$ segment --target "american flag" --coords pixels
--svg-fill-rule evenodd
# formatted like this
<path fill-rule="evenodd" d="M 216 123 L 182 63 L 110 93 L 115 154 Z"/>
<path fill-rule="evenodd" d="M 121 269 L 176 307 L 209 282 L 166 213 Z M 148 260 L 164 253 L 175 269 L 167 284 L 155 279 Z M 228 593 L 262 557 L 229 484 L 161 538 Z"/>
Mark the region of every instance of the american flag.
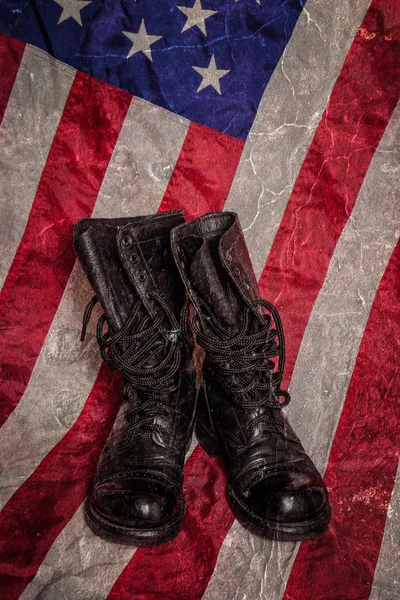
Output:
<path fill-rule="evenodd" d="M 397 600 L 400 596 L 399 348 L 400 344 L 400 205 L 400 3 L 396 0 L 115 0 L 2 0 L 0 7 L 0 449 L 0 598 L 31 600 Z M 334 514 L 328 531 L 321 537 L 305 543 L 282 543 L 256 538 L 235 522 L 225 500 L 225 474 L 219 459 L 209 457 L 194 443 L 185 465 L 185 491 L 189 506 L 181 534 L 168 545 L 149 549 L 119 546 L 97 539 L 84 523 L 82 505 L 95 464 L 113 422 L 120 383 L 102 366 L 92 328 L 83 346 L 79 341 L 82 312 L 91 292 L 72 249 L 72 225 L 78 218 L 132 216 L 182 208 L 189 219 L 209 211 L 234 210 L 239 214 L 262 294 L 280 310 L 287 338 L 286 382 L 293 398 L 288 413 L 293 426 L 325 478 Z"/>

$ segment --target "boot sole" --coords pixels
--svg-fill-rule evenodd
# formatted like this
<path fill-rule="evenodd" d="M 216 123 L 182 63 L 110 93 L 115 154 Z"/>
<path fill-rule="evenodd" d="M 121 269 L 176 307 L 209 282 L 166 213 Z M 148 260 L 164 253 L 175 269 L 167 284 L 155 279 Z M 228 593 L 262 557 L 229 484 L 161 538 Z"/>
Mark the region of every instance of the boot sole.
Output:
<path fill-rule="evenodd" d="M 152 528 L 137 528 L 121 525 L 107 519 L 95 509 L 87 497 L 85 504 L 85 519 L 87 524 L 95 535 L 109 541 L 120 544 L 144 547 L 155 546 L 164 544 L 175 538 L 181 530 L 186 508 L 186 504 L 183 498 L 178 510 L 171 521 L 161 526 Z"/>
<path fill-rule="evenodd" d="M 319 515 L 313 519 L 301 522 L 285 523 L 263 518 L 251 511 L 236 493 L 231 485 L 228 483 L 226 495 L 229 506 L 240 524 L 253 534 L 265 538 L 280 541 L 288 541 L 292 542 L 303 541 L 315 538 L 325 532 L 330 521 L 331 511 L 329 504 L 326 504 Z M 219 456 L 223 458 L 225 454 L 218 439 L 211 433 L 197 423 L 196 426 L 196 436 L 200 444 L 206 453 L 210 456 Z"/>

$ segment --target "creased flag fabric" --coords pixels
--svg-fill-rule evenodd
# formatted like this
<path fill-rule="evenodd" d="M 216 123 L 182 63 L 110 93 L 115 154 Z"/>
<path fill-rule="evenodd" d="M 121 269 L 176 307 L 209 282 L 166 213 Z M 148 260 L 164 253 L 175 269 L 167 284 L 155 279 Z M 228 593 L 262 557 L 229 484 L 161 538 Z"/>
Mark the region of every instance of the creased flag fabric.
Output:
<path fill-rule="evenodd" d="M 121 0 L 5 0 L 0 5 L 0 595 L 1 599 L 175 600 L 397 600 L 400 580 L 399 452 L 400 342 L 400 4 L 395 0 Z M 121 381 L 101 363 L 92 325 L 83 344 L 79 342 L 82 313 L 92 293 L 72 249 L 73 222 L 84 217 L 125 217 L 183 208 L 189 220 L 209 211 L 235 210 L 239 215 L 263 297 L 275 304 L 281 313 L 287 341 L 286 382 L 293 398 L 287 413 L 305 447 L 325 477 L 334 510 L 328 532 L 316 540 L 297 544 L 264 540 L 251 535 L 235 521 L 225 499 L 226 478 L 221 459 L 208 457 L 195 440 L 185 463 L 185 492 L 189 506 L 181 534 L 167 545 L 148 549 L 119 546 L 96 538 L 84 523 L 82 506 L 92 472 L 117 412 Z"/>

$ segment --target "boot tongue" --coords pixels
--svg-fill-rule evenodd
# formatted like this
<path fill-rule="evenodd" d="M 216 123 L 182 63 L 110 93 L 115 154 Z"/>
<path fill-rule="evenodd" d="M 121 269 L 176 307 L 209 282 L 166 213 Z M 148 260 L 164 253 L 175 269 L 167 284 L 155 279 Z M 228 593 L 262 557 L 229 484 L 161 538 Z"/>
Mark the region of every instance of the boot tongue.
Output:
<path fill-rule="evenodd" d="M 231 331 L 237 330 L 242 325 L 243 311 L 246 305 L 224 268 L 219 257 L 218 248 L 219 238 L 212 239 L 204 239 L 201 247 L 197 252 L 191 263 L 189 271 L 189 276 L 194 288 L 198 294 L 210 307 L 218 321 L 222 322 Z"/>
<path fill-rule="evenodd" d="M 131 223 L 122 228 L 118 235 L 118 249 L 120 257 L 131 282 L 150 314 L 158 304 L 150 299 L 151 293 L 162 297 L 167 305 L 171 308 L 178 322 L 185 297 L 184 285 L 181 279 L 172 254 L 170 238 L 171 229 L 176 225 L 181 224 L 184 220 L 183 216 L 172 215 L 168 217 L 162 213 L 149 222 Z"/>
<path fill-rule="evenodd" d="M 149 311 L 147 292 L 154 291 L 164 296 L 165 300 L 179 312 L 183 301 L 183 285 L 179 279 L 176 267 L 171 255 L 169 236 L 172 228 L 184 222 L 183 212 L 168 212 L 141 218 L 111 219 L 89 219 L 78 222 L 74 229 L 74 244 L 78 257 L 99 300 L 112 330 L 117 331 L 124 325 L 139 299 L 144 302 L 137 319 L 142 319 Z M 136 264 L 132 259 L 137 258 Z"/>
<path fill-rule="evenodd" d="M 74 243 L 77 254 L 92 287 L 102 306 L 112 331 L 118 331 L 126 321 L 139 297 L 126 272 L 121 263 L 118 253 L 116 237 L 121 226 L 128 223 L 129 219 L 113 220 L 91 219 L 77 223 L 74 233 Z"/>
<path fill-rule="evenodd" d="M 148 314 L 151 318 L 155 318 L 157 313 L 162 312 L 159 302 L 155 299 L 154 295 L 161 297 L 174 314 L 178 324 L 185 296 L 185 290 L 172 254 L 170 238 L 171 228 L 184 222 L 184 215 L 180 213 L 171 214 L 161 213 L 150 219 L 127 224 L 118 232 L 117 243 L 120 260 L 130 280 L 142 302 L 143 317 L 141 314 L 139 320 Z M 161 343 L 158 350 L 146 361 L 146 367 L 156 367 L 165 357 L 165 346 Z M 160 327 L 163 336 L 165 329 L 176 329 L 169 321 L 165 313 Z M 145 338 L 142 343 L 146 343 Z"/>

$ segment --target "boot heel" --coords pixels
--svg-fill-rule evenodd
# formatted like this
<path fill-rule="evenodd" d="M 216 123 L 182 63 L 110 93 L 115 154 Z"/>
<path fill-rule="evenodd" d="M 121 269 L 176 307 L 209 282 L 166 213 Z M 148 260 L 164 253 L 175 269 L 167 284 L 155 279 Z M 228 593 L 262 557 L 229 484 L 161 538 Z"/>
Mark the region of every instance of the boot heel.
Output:
<path fill-rule="evenodd" d="M 199 423 L 196 423 L 195 432 L 197 439 L 204 450 L 209 456 L 220 456 L 224 453 L 221 445 L 219 441 L 214 434 L 210 432 L 205 430 Z"/>

